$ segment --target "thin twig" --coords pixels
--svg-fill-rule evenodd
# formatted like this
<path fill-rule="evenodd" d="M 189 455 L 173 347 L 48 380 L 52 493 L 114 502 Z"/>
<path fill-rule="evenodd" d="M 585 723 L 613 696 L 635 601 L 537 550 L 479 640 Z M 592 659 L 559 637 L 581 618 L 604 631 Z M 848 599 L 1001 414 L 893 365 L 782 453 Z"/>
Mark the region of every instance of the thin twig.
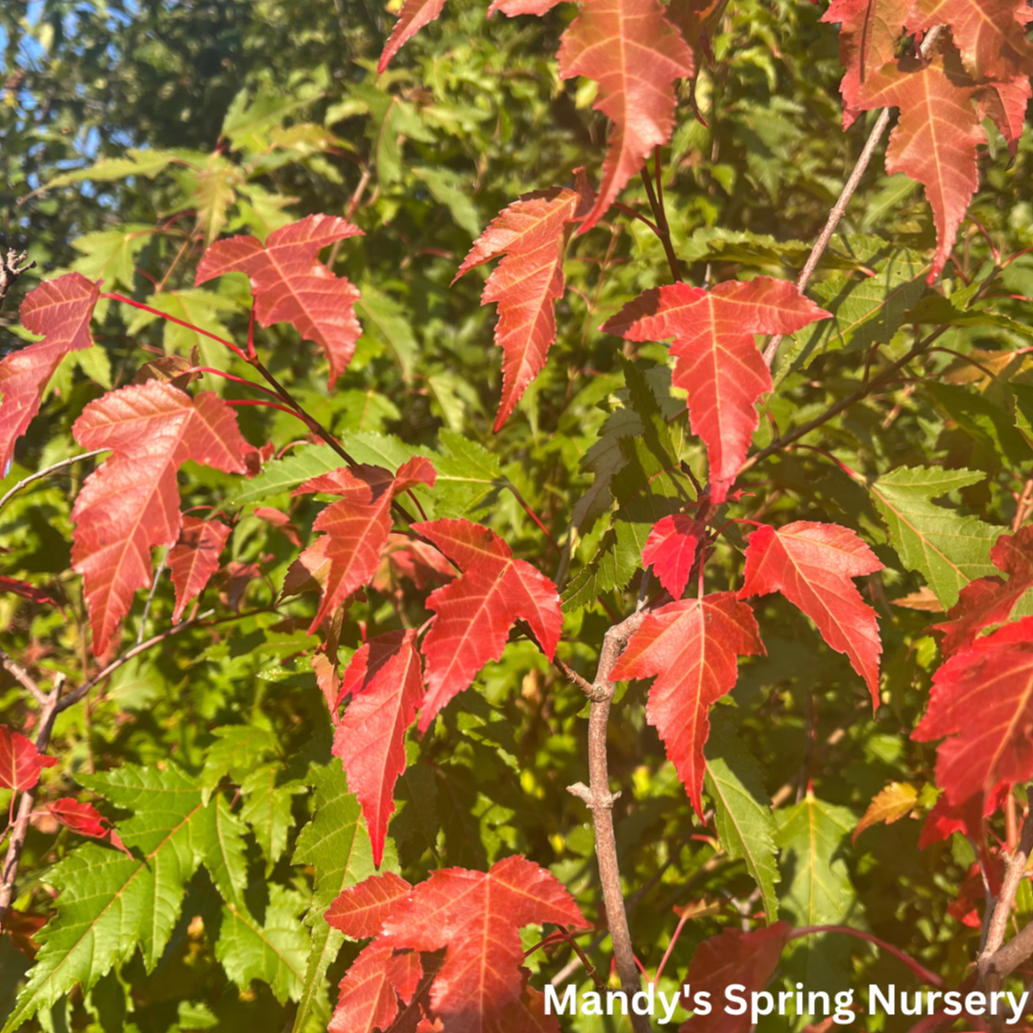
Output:
<path fill-rule="evenodd" d="M 587 697 L 591 698 L 594 690 L 593 685 L 557 656 L 555 656 L 553 663 L 571 683 L 578 687 Z"/>
<path fill-rule="evenodd" d="M 746 460 L 740 469 L 739 475 L 769 456 L 784 449 L 790 444 L 826 422 L 893 379 L 897 372 L 926 350 L 928 346 L 947 330 L 948 326 L 943 326 L 915 344 L 903 357 L 892 364 L 881 374 L 836 403 L 821 414 L 782 437 Z"/>
<path fill-rule="evenodd" d="M 838 198 L 829 213 L 826 223 L 812 249 L 796 283 L 801 293 L 805 289 L 847 208 L 890 122 L 891 108 L 884 108 L 874 125 L 853 169 Z M 929 53 L 944 26 L 935 26 L 927 33 L 920 47 L 920 52 L 923 57 Z M 764 359 L 768 366 L 772 366 L 782 339 L 782 335 L 775 335 L 768 343 L 764 351 Z"/>
<path fill-rule="evenodd" d="M 111 450 L 102 448 L 76 455 L 56 463 L 32 474 L 16 484 L 5 493 L 0 499 L 0 510 L 2 510 L 9 500 L 29 484 L 63 468 L 70 466 L 82 460 L 94 457 Z"/>
<path fill-rule="evenodd" d="M 143 640 L 150 611 L 160 579 L 165 570 L 170 550 L 166 548 L 163 553 L 154 575 L 150 589 L 139 624 L 136 645 L 140 646 Z"/>
<path fill-rule="evenodd" d="M 604 637 L 592 695 L 589 720 L 588 744 L 590 787 L 581 783 L 568 787 L 568 791 L 582 799 L 591 810 L 595 839 L 595 850 L 611 940 L 618 974 L 625 992 L 631 997 L 641 986 L 629 928 L 621 884 L 612 814 L 613 801 L 617 798 L 609 789 L 607 749 L 608 715 L 617 686 L 610 677 L 622 650 L 647 616 L 648 610 L 641 610 L 610 628 Z M 650 1025 L 646 1016 L 629 1015 L 634 1033 L 649 1033 Z"/>
<path fill-rule="evenodd" d="M 0 647 L 0 663 L 36 700 L 41 706 L 45 703 L 47 696 L 24 668 Z"/>
<path fill-rule="evenodd" d="M 117 658 L 95 675 L 86 681 L 60 702 L 58 711 L 62 712 L 82 699 L 91 689 L 111 675 L 131 659 L 208 617 L 213 611 L 209 610 L 192 618 L 182 621 L 163 632 L 135 646 Z"/>

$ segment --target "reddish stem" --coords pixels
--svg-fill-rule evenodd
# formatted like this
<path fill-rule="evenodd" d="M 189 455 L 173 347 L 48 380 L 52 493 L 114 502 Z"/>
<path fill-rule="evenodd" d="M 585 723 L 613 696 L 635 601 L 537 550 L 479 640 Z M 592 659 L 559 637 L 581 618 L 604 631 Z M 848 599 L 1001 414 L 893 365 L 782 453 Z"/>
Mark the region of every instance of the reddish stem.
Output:
<path fill-rule="evenodd" d="M 553 537 L 544 524 L 523 498 L 518 489 L 511 483 L 507 481 L 506 486 L 519 504 L 547 538 L 554 550 L 559 551 L 559 547 Z"/>
<path fill-rule="evenodd" d="M 662 239 L 660 231 L 656 225 L 650 220 L 629 206 L 619 202 L 614 202 L 612 206 L 637 219 L 647 225 L 652 232 L 660 239 Z"/>
<path fill-rule="evenodd" d="M 210 374 L 260 391 L 275 399 L 279 397 L 274 391 L 247 379 L 239 377 L 211 367 L 203 366 L 195 366 L 183 372 L 187 373 L 194 372 L 200 372 Z"/>
<path fill-rule="evenodd" d="M 919 979 L 939 989 L 945 986 L 940 977 L 917 962 L 900 949 L 873 935 L 853 928 L 837 925 L 819 925 L 794 929 L 787 942 L 817 933 L 831 932 L 840 933 L 873 943 L 895 956 L 910 968 Z"/>
<path fill-rule="evenodd" d="M 253 304 L 250 314 L 247 351 L 248 358 L 257 358 L 257 354 L 254 343 L 255 309 Z"/>
<path fill-rule="evenodd" d="M 298 418 L 304 422 L 303 418 L 294 410 L 288 407 L 275 402 L 262 400 L 228 400 L 224 403 L 231 406 L 256 406 L 273 408 L 282 411 Z"/>
<path fill-rule="evenodd" d="M 667 962 L 680 936 L 685 925 L 689 918 L 689 914 L 686 909 L 686 913 L 682 915 L 677 926 L 675 931 L 658 967 L 654 983 L 659 984 L 662 975 Z"/>
<path fill-rule="evenodd" d="M 221 344 L 228 348 L 244 361 L 248 361 L 248 356 L 234 344 L 214 334 L 197 327 L 190 323 L 172 316 L 157 309 L 119 294 L 111 292 L 102 292 L 99 297 L 117 301 L 150 313 L 162 319 L 184 327 Z"/>

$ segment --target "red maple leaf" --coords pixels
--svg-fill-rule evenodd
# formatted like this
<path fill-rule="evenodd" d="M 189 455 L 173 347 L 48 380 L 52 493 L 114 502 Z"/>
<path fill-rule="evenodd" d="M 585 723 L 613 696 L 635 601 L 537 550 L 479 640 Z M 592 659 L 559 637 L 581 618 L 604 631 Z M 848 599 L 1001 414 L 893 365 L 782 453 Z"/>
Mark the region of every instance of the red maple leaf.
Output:
<path fill-rule="evenodd" d="M 583 234 L 604 216 L 618 193 L 633 175 L 637 175 L 654 148 L 668 143 L 673 126 L 675 105 L 674 80 L 694 75 L 693 54 L 675 27 L 664 17 L 665 7 L 659 0 L 585 0 L 579 15 L 562 35 L 558 58 L 561 78 L 584 76 L 599 83 L 594 109 L 603 112 L 613 122 L 598 198 L 578 231 Z"/>
<path fill-rule="evenodd" d="M 55 766 L 58 759 L 40 753 L 32 742 L 6 725 L 0 725 L 0 788 L 18 791 L 30 789 L 38 783 L 42 768 Z"/>
<path fill-rule="evenodd" d="M 419 954 L 414 952 L 396 953 L 391 947 L 382 947 L 375 940 L 361 951 L 339 984 L 339 994 L 333 1017 L 328 1026 L 329 1033 L 371 1033 L 375 1030 L 388 1030 L 399 1012 L 398 998 L 409 1005 L 423 973 Z"/>
<path fill-rule="evenodd" d="M 528 623 L 550 661 L 562 630 L 563 619 L 556 585 L 527 562 L 514 558 L 508 545 L 491 530 L 464 520 L 440 520 L 413 525 L 413 530 L 429 540 L 463 572 L 455 580 L 431 593 L 425 605 L 437 615 L 421 646 L 426 662 L 427 694 L 420 717 L 419 731 L 426 731 L 436 714 L 456 695 L 467 688 L 478 671 L 489 661 L 500 659 L 511 627 L 518 618 Z"/>
<path fill-rule="evenodd" d="M 576 904 L 554 876 L 519 855 L 497 861 L 487 873 L 455 868 L 436 871 L 398 902 L 383 923 L 383 934 L 373 943 L 381 946 L 426 951 L 445 949 L 444 961 L 431 986 L 430 1008 L 449 1033 L 481 1033 L 521 1000 L 523 952 L 519 930 L 527 924 L 549 922 L 574 928 L 589 927 Z"/>
<path fill-rule="evenodd" d="M 381 551 L 381 559 L 371 585 L 375 590 L 401 598 L 402 592 L 401 580 L 405 578 L 413 582 L 417 590 L 422 591 L 435 587 L 452 578 L 455 572 L 451 564 L 431 545 L 401 534 L 391 533 L 385 546 Z"/>
<path fill-rule="evenodd" d="M 861 109 L 899 107 L 900 117 L 887 146 L 885 167 L 888 174 L 902 172 L 924 184 L 937 229 L 937 247 L 927 281 L 933 282 L 945 265 L 969 202 L 978 185 L 976 147 L 983 137 L 976 109 L 972 102 L 973 88 L 955 85 L 945 73 L 942 58 L 937 58 L 915 70 L 907 71 L 891 65 L 871 74 L 859 90 L 857 102 Z"/>
<path fill-rule="evenodd" d="M 389 632 L 371 639 L 354 654 L 342 677 L 339 699 L 351 694 L 351 699 L 336 728 L 332 752 L 341 759 L 348 778 L 348 785 L 361 804 L 371 840 L 374 865 L 380 867 L 389 819 L 395 808 L 393 794 L 395 784 L 406 765 L 404 738 L 406 731 L 413 722 L 423 698 L 423 681 L 415 630 Z"/>
<path fill-rule="evenodd" d="M 194 283 L 198 285 L 226 273 L 238 271 L 248 274 L 255 299 L 257 320 L 265 328 L 279 321 L 291 323 L 304 339 L 312 341 L 322 348 L 329 363 L 329 383 L 331 387 L 350 362 L 361 330 L 352 307 L 361 295 L 345 277 L 338 277 L 316 259 L 320 249 L 339 240 L 362 234 L 361 229 L 342 218 L 319 214 L 309 216 L 273 231 L 264 245 L 254 237 L 243 235 L 217 241 L 208 248 L 198 267 Z"/>
<path fill-rule="evenodd" d="M 168 383 L 152 380 L 108 393 L 87 406 L 72 428 L 75 439 L 86 449 L 109 448 L 113 454 L 88 477 L 72 509 L 74 527 L 73 568 L 84 576 L 86 598 L 93 630 L 94 655 L 103 653 L 131 604 L 135 590 L 151 583 L 151 549 L 155 546 L 171 546 L 177 541 L 182 524 L 176 473 L 187 459 L 228 472 L 243 473 L 246 443 L 240 433 L 233 410 L 211 391 L 193 398 Z"/>
<path fill-rule="evenodd" d="M 918 843 L 920 851 L 931 844 L 947 839 L 953 832 L 963 832 L 985 854 L 986 819 L 1000 808 L 1010 789 L 1006 783 L 1001 783 L 990 793 L 976 792 L 959 805 L 952 805 L 943 794 L 927 815 Z"/>
<path fill-rule="evenodd" d="M 5 474 L 13 456 L 15 444 L 38 412 L 44 389 L 60 362 L 67 354 L 94 346 L 89 325 L 99 294 L 99 284 L 91 282 L 79 273 L 70 273 L 43 283 L 25 296 L 20 309 L 21 324 L 32 333 L 44 335 L 44 339 L 6 355 L 0 364 L 0 476 Z"/>
<path fill-rule="evenodd" d="M 705 443 L 710 467 L 711 502 L 723 503 L 744 459 L 759 420 L 755 405 L 761 395 L 772 390 L 771 374 L 756 344 L 754 334 L 789 334 L 830 315 L 808 299 L 791 282 L 760 277 L 748 282 L 725 281 L 708 290 L 679 283 L 645 291 L 602 326 L 603 330 L 637 342 L 674 338 L 669 352 L 675 359 L 673 384 L 687 391 L 691 429 Z"/>
<path fill-rule="evenodd" d="M 977 793 L 987 794 L 1001 783 L 1011 786 L 1033 776 L 1033 620 L 1031 616 L 1003 627 L 949 658 L 934 674 L 928 710 L 911 736 L 921 742 L 947 737 L 937 749 L 936 780 L 951 805 L 958 806 Z"/>
<path fill-rule="evenodd" d="M 378 62 L 377 70 L 380 75 L 386 70 L 391 60 L 406 42 L 410 39 L 422 28 L 436 19 L 444 8 L 445 0 L 405 0 L 391 33 L 384 47 Z"/>
<path fill-rule="evenodd" d="M 990 551 L 990 557 L 995 566 L 1008 576 L 1007 583 L 995 576 L 977 579 L 962 588 L 957 603 L 947 613 L 947 621 L 933 626 L 933 630 L 942 633 L 941 650 L 945 657 L 972 645 L 982 629 L 1007 621 L 1018 601 L 1033 584 L 1033 526 L 1022 527 L 1015 535 L 1002 535 Z"/>
<path fill-rule="evenodd" d="M 684 513 L 665 516 L 653 526 L 642 551 L 643 566 L 650 566 L 664 588 L 677 600 L 682 596 L 697 554 L 699 544 L 706 533 L 706 524 Z"/>
<path fill-rule="evenodd" d="M 855 670 L 863 677 L 870 691 L 874 710 L 879 706 L 879 661 L 881 645 L 875 611 L 864 602 L 850 578 L 877 572 L 884 566 L 853 531 L 838 525 L 800 521 L 777 529 L 764 525 L 750 534 L 747 545 L 743 587 L 738 594 L 739 599 L 778 591 L 814 621 L 825 642 L 835 651 L 846 654 Z"/>
<path fill-rule="evenodd" d="M 453 279 L 453 283 L 469 270 L 504 255 L 497 268 L 488 277 L 482 295 L 482 304 L 498 302 L 498 320 L 495 330 L 495 343 L 503 349 L 503 390 L 493 430 L 498 433 L 526 389 L 545 364 L 548 352 L 557 335 L 553 303 L 562 295 L 564 284 L 562 261 L 570 226 L 591 200 L 575 190 L 557 188 L 543 193 L 525 195 L 501 211 L 476 241 Z"/>
<path fill-rule="evenodd" d="M 1033 49 L 1026 39 L 1025 26 L 1033 16 L 1025 0 L 916 0 L 912 4 L 907 24 L 908 32 L 924 32 L 939 24 L 949 24 L 953 41 L 959 51 L 967 71 L 977 79 L 1006 80 L 1019 75 L 1033 74 Z"/>
<path fill-rule="evenodd" d="M 352 939 L 362 939 L 379 935 L 385 919 L 400 899 L 408 895 L 412 888 L 406 880 L 391 871 L 383 874 L 369 877 L 362 882 L 346 889 L 335 899 L 324 915 L 326 921 Z"/>
<path fill-rule="evenodd" d="M 62 824 L 79 834 L 97 839 L 108 839 L 111 845 L 132 857 L 131 853 L 125 846 L 119 835 L 106 819 L 91 804 L 68 798 L 62 798 L 46 805 L 47 812 Z"/>
<path fill-rule="evenodd" d="M 176 602 L 172 617 L 173 624 L 180 620 L 187 604 L 201 594 L 219 565 L 219 557 L 233 529 L 216 519 L 207 521 L 193 516 L 184 516 L 178 541 L 169 553 L 168 566 L 176 594 Z"/>
<path fill-rule="evenodd" d="M 52 606 L 64 612 L 60 604 L 56 601 L 44 590 L 20 580 L 0 575 L 0 592 L 15 594 L 38 604 Z"/>
<path fill-rule="evenodd" d="M 703 942 L 696 948 L 683 983 L 715 990 L 740 983 L 746 996 L 762 991 L 771 978 L 792 930 L 788 923 L 779 921 L 770 926 L 747 932 L 734 928 L 728 928 L 718 935 Z M 719 1024 L 722 1033 L 747 1033 L 751 1027 L 751 1017 L 748 1009 L 742 1016 L 734 1016 L 726 1012 Z M 711 1018 L 696 1014 L 680 1027 L 679 1033 L 703 1033 L 716 1026 Z"/>
<path fill-rule="evenodd" d="M 840 61 L 845 70 L 840 88 L 844 106 L 843 117 L 843 129 L 849 128 L 858 114 L 858 90 L 871 74 L 895 59 L 900 38 L 910 10 L 910 0 L 833 0 L 821 20 L 826 23 L 839 24 Z"/>
<path fill-rule="evenodd" d="M 384 468 L 362 464 L 351 468 L 343 467 L 305 482 L 293 494 L 325 493 L 342 496 L 340 500 L 329 505 L 320 512 L 313 525 L 313 531 L 325 532 L 301 553 L 300 562 L 322 587 L 321 600 L 310 629 L 310 635 L 353 592 L 370 582 L 375 574 L 391 528 L 390 504 L 398 494 L 420 483 L 432 486 L 435 481 L 435 471 L 428 458 L 414 457 L 402 465 L 394 476 Z"/>
<path fill-rule="evenodd" d="M 1017 153 L 1018 143 L 1023 131 L 1028 103 L 1033 93 L 1029 77 L 1024 75 L 1005 82 L 996 82 L 985 84 L 975 91 L 980 119 L 989 117 L 995 124 L 1008 143 L 1012 159 Z"/>
<path fill-rule="evenodd" d="M 702 791 L 705 772 L 704 746 L 709 734 L 709 707 L 735 687 L 738 671 L 738 657 L 765 653 L 751 606 L 736 600 L 734 593 L 724 592 L 668 604 L 648 615 L 632 637 L 613 670 L 614 680 L 630 680 L 657 676 L 649 692 L 646 715 L 659 734 L 698 815 L 703 816 Z"/>

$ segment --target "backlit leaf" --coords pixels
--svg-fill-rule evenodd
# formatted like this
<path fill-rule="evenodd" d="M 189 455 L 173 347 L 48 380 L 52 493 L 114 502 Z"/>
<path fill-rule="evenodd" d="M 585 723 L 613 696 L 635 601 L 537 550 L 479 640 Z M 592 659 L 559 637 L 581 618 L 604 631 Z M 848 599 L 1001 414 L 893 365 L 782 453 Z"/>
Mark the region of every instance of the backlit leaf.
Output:
<path fill-rule="evenodd" d="M 674 338 L 669 352 L 675 360 L 673 385 L 687 390 L 691 430 L 705 442 L 710 466 L 711 500 L 715 503 L 723 502 L 744 460 L 759 419 L 755 406 L 760 396 L 772 389 L 771 375 L 755 342 L 755 333 L 788 334 L 828 315 L 789 282 L 760 277 L 748 282 L 726 281 L 709 290 L 676 284 L 647 291 L 603 325 L 603 330 L 637 342 Z"/>
<path fill-rule="evenodd" d="M 361 230 L 343 218 L 315 214 L 271 232 L 264 245 L 254 237 L 239 236 L 217 241 L 208 248 L 198 268 L 195 285 L 236 270 L 248 275 L 255 299 L 257 320 L 265 328 L 277 322 L 290 322 L 304 339 L 314 341 L 323 351 L 329 364 L 329 384 L 331 388 L 350 361 L 361 330 L 352 310 L 359 293 L 346 278 L 336 276 L 316 259 L 320 249 L 339 240 L 362 234 Z"/>
<path fill-rule="evenodd" d="M 151 582 L 151 548 L 175 544 L 182 525 L 176 473 L 187 459 L 229 472 L 243 473 L 246 444 L 239 431 L 234 412 L 210 391 L 193 398 L 169 384 L 153 380 L 114 391 L 89 404 L 72 428 L 76 439 L 85 449 L 109 448 L 113 454 L 87 478 L 71 512 L 76 525 L 73 552 L 74 568 L 84 576 L 95 655 L 103 653 L 132 602 L 135 591 Z"/>
<path fill-rule="evenodd" d="M 764 653 L 753 612 L 747 604 L 737 601 L 733 593 L 725 592 L 668 604 L 649 614 L 627 645 L 613 671 L 614 680 L 629 680 L 657 676 L 649 694 L 646 712 L 648 722 L 655 726 L 698 815 L 703 816 L 702 793 L 705 771 L 704 747 L 710 730 L 709 707 L 733 688 L 738 676 L 738 657 Z"/>
<path fill-rule="evenodd" d="M 879 658 L 882 651 L 875 611 L 864 602 L 850 578 L 871 574 L 884 566 L 853 531 L 838 525 L 798 521 L 777 529 L 765 525 L 751 533 L 748 539 L 743 586 L 737 596 L 744 598 L 778 591 L 814 621 L 827 644 L 838 652 L 846 654 L 855 670 L 866 681 L 875 710 L 879 707 Z"/>
<path fill-rule="evenodd" d="M 92 347 L 94 343 L 89 328 L 93 310 L 99 297 L 99 286 L 78 273 L 71 273 L 56 279 L 46 281 L 25 296 L 19 313 L 22 325 L 32 333 L 44 335 L 44 339 L 8 354 L 0 362 L 0 474 L 5 474 L 13 456 L 15 443 L 38 412 L 44 389 L 63 358 L 69 353 Z"/>
<path fill-rule="evenodd" d="M 555 585 L 527 562 L 513 557 L 510 547 L 491 530 L 464 520 L 442 520 L 411 525 L 413 530 L 430 540 L 462 572 L 455 580 L 431 593 L 426 604 L 437 615 L 420 648 L 426 660 L 426 681 L 428 689 L 420 717 L 419 730 L 425 732 L 438 712 L 457 694 L 466 689 L 479 670 L 489 661 L 500 659 L 511 627 L 518 618 L 527 621 L 550 661 L 564 624 Z"/>
<path fill-rule="evenodd" d="M 553 303 L 562 295 L 564 286 L 562 259 L 570 227 L 586 199 L 574 190 L 558 188 L 541 194 L 526 195 L 503 210 L 477 240 L 459 269 L 453 283 L 467 271 L 502 255 L 502 260 L 488 278 L 482 296 L 482 304 L 497 302 L 499 318 L 495 330 L 495 343 L 503 349 L 503 389 L 494 429 L 498 433 L 528 386 L 544 365 L 557 333 Z"/>
<path fill-rule="evenodd" d="M 335 730 L 333 753 L 341 758 L 350 786 L 362 805 L 372 844 L 374 865 L 380 866 L 389 818 L 394 811 L 393 789 L 398 777 L 405 768 L 405 732 L 414 720 L 423 698 L 423 678 L 415 631 L 392 632 L 372 638 L 354 654 L 342 676 L 340 693 L 352 697 Z"/>

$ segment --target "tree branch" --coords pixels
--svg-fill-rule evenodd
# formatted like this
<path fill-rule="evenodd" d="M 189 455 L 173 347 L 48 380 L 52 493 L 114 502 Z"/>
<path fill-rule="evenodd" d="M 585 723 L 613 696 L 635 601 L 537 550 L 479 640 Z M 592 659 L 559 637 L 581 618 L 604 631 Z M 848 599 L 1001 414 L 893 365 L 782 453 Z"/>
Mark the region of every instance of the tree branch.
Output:
<path fill-rule="evenodd" d="M 648 610 L 640 610 L 610 628 L 604 636 L 596 677 L 592 687 L 588 740 L 590 787 L 581 783 L 568 787 L 568 791 L 582 799 L 591 810 L 595 839 L 595 849 L 607 918 L 618 974 L 630 1001 L 641 985 L 634 955 L 621 884 L 611 806 L 616 798 L 609 788 L 607 749 L 608 715 L 616 687 L 610 676 L 622 650 L 647 616 Z M 650 1033 L 648 1017 L 632 1013 L 629 1017 L 635 1033 Z"/>
<path fill-rule="evenodd" d="M 1026 872 L 1033 849 L 1033 811 L 1027 814 L 1023 828 L 1020 842 L 1007 861 L 1004 880 L 994 905 L 987 932 L 986 943 L 977 960 L 977 969 L 980 981 L 984 985 L 995 977 L 1001 978 L 1006 974 L 999 970 L 999 956 L 1020 883 Z M 1028 931 L 1028 926 L 1008 946 L 1012 945 L 1024 933 Z M 1029 949 L 1033 952 L 1033 939 Z"/>
<path fill-rule="evenodd" d="M 27 261 L 27 252 L 18 253 L 12 249 L 8 249 L 6 257 L 0 256 L 0 309 L 9 290 L 23 273 L 36 266 L 36 261 Z"/>
<path fill-rule="evenodd" d="M 837 200 L 830 211 L 827 220 L 798 277 L 796 284 L 801 293 L 805 289 L 847 208 L 889 124 L 891 116 L 889 108 L 885 108 L 880 114 L 872 129 L 861 153 Z M 942 31 L 944 26 L 935 26 L 926 35 L 920 47 L 920 53 L 924 57 L 929 53 Z M 783 336 L 777 335 L 771 338 L 764 351 L 764 359 L 768 366 L 772 366 Z"/>

